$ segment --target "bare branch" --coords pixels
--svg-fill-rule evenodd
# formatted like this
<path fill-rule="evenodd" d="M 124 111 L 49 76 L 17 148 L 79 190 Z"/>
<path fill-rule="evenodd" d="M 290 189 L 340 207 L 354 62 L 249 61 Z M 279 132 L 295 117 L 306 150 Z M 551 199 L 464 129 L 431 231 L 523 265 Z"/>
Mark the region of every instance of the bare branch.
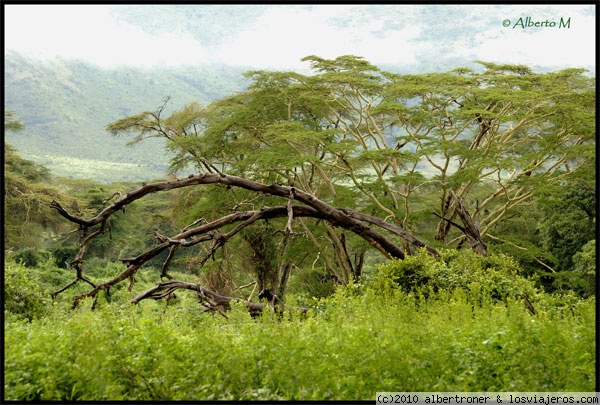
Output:
<path fill-rule="evenodd" d="M 224 296 L 217 293 L 198 284 L 175 280 L 172 280 L 167 282 L 159 284 L 140 294 L 132 299 L 132 303 L 136 304 L 145 299 L 151 299 L 158 300 L 168 296 L 178 289 L 186 289 L 198 292 L 198 296 L 208 309 L 212 311 L 217 311 L 226 318 L 225 312 L 230 309 L 232 301 L 237 302 L 244 303 L 253 317 L 261 313 L 265 307 L 265 303 L 256 303 L 233 297 Z M 309 309 L 302 307 L 291 307 L 287 306 L 286 308 L 292 308 L 305 314 Z"/>
<path fill-rule="evenodd" d="M 294 197 L 295 190 L 292 186 L 290 189 L 290 193 L 287 206 L 288 216 L 288 220 L 284 232 L 286 236 L 290 234 L 292 232 L 292 228 L 293 214 L 292 204 Z"/>
<path fill-rule="evenodd" d="M 243 188 L 251 191 L 288 198 L 292 187 L 275 184 L 267 185 L 238 177 L 220 173 L 202 173 L 195 175 L 191 175 L 186 178 L 168 181 L 146 184 L 137 189 L 123 195 L 92 218 L 87 220 L 71 215 L 57 203 L 52 203 L 51 207 L 56 208 L 62 216 L 71 221 L 87 227 L 103 222 L 111 215 L 126 205 L 151 193 L 201 184 L 221 184 Z M 389 241 L 382 235 L 374 231 L 361 221 L 349 216 L 341 210 L 331 206 L 323 201 L 308 193 L 295 189 L 294 199 L 303 203 L 315 209 L 326 219 L 336 225 L 352 231 L 363 238 L 372 246 L 376 248 L 388 257 L 404 258 L 404 252 L 397 246 Z"/>
<path fill-rule="evenodd" d="M 187 247 L 212 240 L 213 244 L 208 255 L 200 262 L 203 264 L 232 237 L 256 221 L 287 216 L 288 220 L 283 235 L 291 235 L 293 218 L 308 217 L 324 220 L 335 226 L 351 231 L 361 237 L 387 257 L 405 258 L 403 249 L 367 224 L 375 225 L 399 236 L 418 247 L 425 247 L 433 255 L 439 258 L 439 253 L 400 227 L 386 222 L 381 219 L 363 214 L 347 208 L 336 208 L 310 194 L 296 188 L 275 183 L 268 185 L 241 178 L 220 173 L 204 173 L 180 179 L 144 184 L 139 188 L 128 193 L 118 194 L 118 198 L 99 212 L 94 218 L 86 219 L 70 214 L 56 202 L 52 202 L 51 207 L 57 209 L 61 215 L 70 221 L 78 224 L 84 235 L 90 227 L 99 224 L 101 226 L 82 240 L 78 254 L 71 264 L 79 272 L 76 278 L 87 282 L 93 287 L 91 291 L 75 298 L 73 307 L 83 298 L 96 296 L 99 291 L 106 290 L 122 280 L 130 278 L 130 291 L 133 286 L 137 269 L 149 260 L 166 249 L 170 249 L 169 255 L 162 266 L 161 277 L 172 278 L 166 270 L 180 247 Z M 122 273 L 111 280 L 96 286 L 81 275 L 81 267 L 87 244 L 94 238 L 102 233 L 109 217 L 129 204 L 151 193 L 165 191 L 200 184 L 220 184 L 242 188 L 255 192 L 287 198 L 287 205 L 242 212 L 235 212 L 212 221 L 198 220 L 186 227 L 178 234 L 171 237 L 155 234 L 160 244 L 134 257 L 119 259 L 128 266 Z M 222 227 L 236 222 L 240 223 L 227 233 L 217 232 Z M 56 292 L 54 296 L 75 284 L 74 282 Z M 307 205 L 293 205 L 294 199 Z M 199 222 L 206 222 L 199 226 L 192 227 Z"/>

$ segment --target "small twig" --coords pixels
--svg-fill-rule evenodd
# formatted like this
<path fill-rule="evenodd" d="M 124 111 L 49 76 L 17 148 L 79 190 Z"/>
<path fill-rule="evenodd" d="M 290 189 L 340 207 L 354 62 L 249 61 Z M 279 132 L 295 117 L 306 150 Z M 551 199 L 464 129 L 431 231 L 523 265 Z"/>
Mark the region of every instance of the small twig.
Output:
<path fill-rule="evenodd" d="M 525 306 L 532 315 L 536 315 L 536 312 L 533 306 L 526 295 L 524 294 L 516 294 L 517 297 L 521 298 Z"/>
<path fill-rule="evenodd" d="M 103 208 L 105 207 L 106 203 L 112 199 L 116 196 L 120 197 L 122 196 L 121 192 L 119 192 L 117 191 L 110 196 L 106 198 L 102 201 L 102 204 Z M 124 208 L 126 206 L 123 206 L 123 210 Z"/>
<path fill-rule="evenodd" d="M 246 284 L 235 289 L 235 291 L 239 291 L 250 286 L 258 284 L 257 283 L 256 281 L 252 281 L 252 282 Z"/>
<path fill-rule="evenodd" d="M 441 219 L 448 222 L 456 227 L 464 233 L 466 232 L 464 227 L 451 220 L 446 218 L 434 211 L 432 211 L 432 213 Z"/>
<path fill-rule="evenodd" d="M 287 204 L 288 218 L 287 224 L 286 224 L 284 233 L 286 236 L 292 233 L 293 211 L 292 204 L 295 197 L 295 189 L 294 187 L 290 187 L 288 202 Z"/>
<path fill-rule="evenodd" d="M 170 280 L 174 278 L 167 272 L 167 270 L 168 266 L 174 257 L 180 245 L 178 244 L 173 244 L 170 249 L 168 256 L 164 263 L 163 263 L 161 271 L 161 276 L 160 274 L 161 280 L 164 276 Z"/>
<path fill-rule="evenodd" d="M 182 232 L 187 230 L 193 226 L 199 224 L 197 223 L 203 222 L 206 224 L 210 223 L 204 218 L 199 218 L 189 225 L 188 225 L 182 229 Z"/>

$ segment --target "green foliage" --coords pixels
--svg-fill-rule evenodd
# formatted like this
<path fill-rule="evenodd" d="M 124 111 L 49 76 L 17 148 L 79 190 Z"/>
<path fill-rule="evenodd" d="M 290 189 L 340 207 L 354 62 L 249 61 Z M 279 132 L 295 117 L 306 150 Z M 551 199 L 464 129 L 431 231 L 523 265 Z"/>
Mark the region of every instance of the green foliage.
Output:
<path fill-rule="evenodd" d="M 48 184 L 51 179 L 48 169 L 22 158 L 11 145 L 5 143 L 4 203 L 4 242 L 7 249 L 41 248 L 47 246 L 53 234 L 61 232 L 65 229 L 59 218 L 49 205 L 52 200 L 62 200 L 66 207 L 73 203 L 72 199 Z"/>
<path fill-rule="evenodd" d="M 55 259 L 55 266 L 66 269 L 68 264 L 76 255 L 79 249 L 75 246 L 63 246 L 57 248 L 53 250 L 52 254 Z"/>
<path fill-rule="evenodd" d="M 596 240 L 594 239 L 584 245 L 582 249 L 573 256 L 573 269 L 561 272 L 557 274 L 553 274 L 554 282 L 553 287 L 560 291 L 569 290 L 575 291 L 579 296 L 587 297 L 595 295 L 597 282 L 596 271 Z"/>
<path fill-rule="evenodd" d="M 39 273 L 33 267 L 30 263 L 22 262 L 18 264 L 13 261 L 5 262 L 4 271 L 4 304 L 5 316 L 9 314 L 18 319 L 25 319 L 29 321 L 47 316 L 51 312 L 50 298 L 50 294 L 44 287 Z M 17 260 L 22 260 L 22 258 L 16 257 Z"/>
<path fill-rule="evenodd" d="M 17 151 L 10 145 L 5 143 L 5 151 L 4 155 L 5 159 L 4 163 L 6 171 L 19 176 L 29 181 L 38 182 L 50 180 L 50 173 L 47 167 L 35 163 L 29 160 L 22 159 Z"/>
<path fill-rule="evenodd" d="M 132 306 L 111 302 L 92 312 L 85 305 L 69 316 L 60 313 L 27 323 L 6 319 L 5 396 L 7 400 L 112 400 L 163 401 L 234 400 L 373 400 L 376 391 L 410 391 L 593 391 L 595 380 L 595 316 L 595 300 L 570 297 L 546 297 L 537 317 L 530 316 L 520 303 L 511 298 L 504 303 L 488 303 L 474 307 L 464 291 L 441 292 L 425 301 L 396 289 L 385 297 L 371 289 L 354 285 L 321 302 L 306 317 L 282 320 L 267 313 L 258 320 L 252 320 L 241 305 L 234 305 L 228 319 L 212 316 L 192 307 L 179 311 L 151 301 Z"/>
<path fill-rule="evenodd" d="M 324 298 L 332 295 L 335 291 L 337 284 L 335 277 L 324 268 L 320 268 L 310 269 L 306 268 L 301 270 L 290 282 L 289 289 L 293 292 L 315 298 Z"/>
<path fill-rule="evenodd" d="M 579 179 L 581 180 L 564 183 L 558 188 L 542 194 L 539 205 L 545 215 L 538 225 L 542 238 L 543 247 L 555 257 L 558 263 L 558 271 L 572 271 L 574 255 L 582 249 L 584 245 L 595 238 L 596 204 L 596 191 L 591 179 Z"/>
<path fill-rule="evenodd" d="M 41 251 L 33 249 L 24 249 L 16 252 L 12 257 L 14 258 L 15 262 L 21 264 L 26 267 L 33 268 L 38 266 L 41 262 L 49 260 L 50 253 L 46 251 Z"/>
<path fill-rule="evenodd" d="M 581 251 L 576 253 L 574 256 L 574 271 L 578 273 L 583 277 L 593 280 L 595 280 L 596 258 L 596 240 L 594 239 L 584 245 Z"/>
<path fill-rule="evenodd" d="M 49 292 L 61 287 L 74 276 L 49 260 L 34 269 L 15 264 L 11 256 L 5 264 L 5 398 L 11 400 L 159 400 L 371 400 L 376 391 L 392 391 L 400 387 L 409 391 L 593 391 L 595 364 L 595 297 L 584 300 L 572 294 L 556 295 L 529 292 L 538 313 L 532 317 L 510 293 L 503 300 L 482 299 L 474 306 L 473 292 L 483 296 L 510 289 L 505 280 L 529 286 L 509 271 L 514 263 L 503 256 L 484 258 L 465 252 L 443 251 L 443 265 L 427 273 L 441 285 L 464 285 L 468 271 L 459 272 L 455 281 L 443 267 L 462 268 L 479 275 L 477 287 L 439 289 L 425 298 L 426 287 L 405 292 L 385 272 L 397 273 L 398 262 L 382 265 L 372 280 L 341 287 L 328 299 L 313 300 L 308 316 L 280 319 L 267 311 L 259 320 L 252 320 L 242 304 L 233 304 L 227 319 L 203 312 L 191 292 L 178 291 L 176 300 L 169 302 L 147 300 L 132 307 L 131 298 L 156 283 L 158 269 L 139 271 L 134 292 L 130 294 L 123 285 L 100 297 L 94 311 L 88 299 L 74 312 L 66 312 L 69 300 L 61 294 L 53 308 L 49 304 Z M 95 281 L 115 273 L 119 264 L 94 262 L 87 265 L 86 275 Z M 424 254 L 414 258 L 415 263 L 431 266 L 436 262 Z M 494 291 L 485 277 L 503 287 Z M 288 302 L 300 301 L 290 295 Z"/>
<path fill-rule="evenodd" d="M 4 117 L 4 130 L 7 131 L 17 132 L 21 131 L 25 129 L 25 125 L 23 122 L 16 119 L 16 112 L 9 110 L 5 110 Z"/>
<path fill-rule="evenodd" d="M 427 296 L 440 291 L 446 291 L 463 290 L 473 303 L 504 300 L 508 298 L 513 298 L 518 294 L 523 294 L 532 298 L 537 292 L 534 281 L 524 278 L 517 262 L 508 256 L 493 254 L 485 257 L 466 250 L 446 250 L 441 251 L 442 258 L 437 259 L 428 254 L 425 250 L 421 250 L 417 255 L 408 257 L 403 260 L 394 260 L 380 266 L 371 281 L 371 286 L 377 291 L 384 292 L 396 288 L 415 294 L 423 294 Z"/>

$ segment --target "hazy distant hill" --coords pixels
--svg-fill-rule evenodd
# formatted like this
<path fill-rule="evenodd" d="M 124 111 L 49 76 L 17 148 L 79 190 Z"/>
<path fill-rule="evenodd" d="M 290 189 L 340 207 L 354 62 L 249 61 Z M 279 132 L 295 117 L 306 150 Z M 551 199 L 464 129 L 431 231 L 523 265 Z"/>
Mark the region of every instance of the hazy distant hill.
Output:
<path fill-rule="evenodd" d="M 158 141 L 129 147 L 124 146 L 126 140 L 112 137 L 104 128 L 106 124 L 123 117 L 144 111 L 154 111 L 168 95 L 171 99 L 170 110 L 179 108 L 192 101 L 196 100 L 206 104 L 244 88 L 242 73 L 247 69 L 218 65 L 202 66 L 173 69 L 149 69 L 131 68 L 103 69 L 86 63 L 71 61 L 42 62 L 25 58 L 16 53 L 8 52 L 5 56 L 5 109 L 16 111 L 19 119 L 25 123 L 27 130 L 14 134 L 6 134 L 6 141 L 14 146 L 24 158 L 36 161 L 49 167 L 55 175 L 74 177 L 89 177 L 104 181 L 136 180 L 163 177 L 169 161 Z"/>

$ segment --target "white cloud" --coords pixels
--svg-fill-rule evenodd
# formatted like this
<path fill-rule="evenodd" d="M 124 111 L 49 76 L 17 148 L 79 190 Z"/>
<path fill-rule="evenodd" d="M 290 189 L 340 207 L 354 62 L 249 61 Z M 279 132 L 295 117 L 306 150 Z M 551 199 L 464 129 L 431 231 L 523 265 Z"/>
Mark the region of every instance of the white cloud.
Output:
<path fill-rule="evenodd" d="M 174 27 L 173 32 L 151 35 L 139 26 L 114 20 L 108 5 L 5 5 L 5 48 L 38 58 L 47 59 L 57 56 L 82 59 L 101 66 L 132 65 L 140 66 L 157 65 L 177 66 L 219 61 L 225 63 L 263 68 L 307 70 L 309 64 L 299 61 L 302 57 L 314 54 L 327 59 L 347 54 L 362 56 L 374 64 L 410 65 L 422 59 L 463 58 L 468 62 L 478 59 L 495 62 L 548 66 L 595 66 L 595 10 L 589 6 L 464 6 L 465 19 L 456 22 L 456 29 L 469 33 L 451 40 L 441 38 L 431 41 L 418 40 L 430 24 L 449 24 L 453 21 L 421 21 L 419 6 L 379 9 L 372 15 L 367 5 L 334 5 L 304 6 L 284 5 L 270 7 L 248 28 L 226 42 L 214 48 L 205 47 L 188 32 L 180 32 L 181 27 Z M 502 27 L 503 18 L 513 21 L 520 16 L 537 19 L 571 17 L 571 29 L 548 28 L 523 29 Z"/>
<path fill-rule="evenodd" d="M 227 63 L 271 67 L 303 68 L 304 64 L 299 60 L 305 56 L 314 54 L 324 57 L 330 57 L 350 50 L 350 39 L 342 31 L 338 30 L 327 24 L 329 6 L 320 8 L 318 13 L 306 9 L 286 8 L 277 7 L 268 10 L 257 20 L 253 27 L 242 32 L 233 40 L 216 50 L 216 58 Z"/>
<path fill-rule="evenodd" d="M 170 33 L 151 35 L 134 25 L 115 22 L 110 14 L 108 6 L 94 5 L 6 5 L 5 10 L 5 49 L 15 50 L 26 55 L 42 59 L 49 59 L 57 57 L 81 59 L 105 67 L 120 65 L 175 65 L 199 63 L 207 59 L 207 51 L 188 33 Z"/>
<path fill-rule="evenodd" d="M 414 26 L 409 26 L 400 30 L 388 32 L 385 37 L 378 38 L 374 37 L 368 37 L 363 41 L 358 44 L 362 50 L 360 54 L 364 56 L 368 60 L 376 64 L 384 63 L 387 64 L 411 64 L 417 62 L 418 54 L 432 47 L 428 44 L 412 42 L 420 36 L 421 28 Z"/>
<path fill-rule="evenodd" d="M 353 23 L 357 22 L 351 16 L 357 12 L 356 6 L 334 6 L 330 5 L 310 8 L 277 7 L 267 10 L 252 27 L 242 32 L 233 40 L 216 50 L 216 58 L 227 63 L 300 70 L 305 70 L 308 66 L 299 59 L 309 55 L 315 55 L 325 58 L 332 58 L 350 54 L 363 57 L 373 63 L 413 63 L 420 46 L 410 42 L 420 34 L 420 28 L 412 26 L 397 31 L 385 30 L 383 35 L 373 35 L 383 28 L 384 21 L 373 19 L 361 25 L 352 24 L 342 27 L 333 23 L 333 19 L 347 17 Z"/>
<path fill-rule="evenodd" d="M 527 16 L 513 18 L 508 28 L 498 28 L 502 31 L 494 38 L 489 38 L 478 45 L 477 54 L 482 60 L 552 67 L 568 66 L 577 67 L 590 67 L 595 65 L 595 20 L 594 16 L 574 15 L 571 18 L 570 28 L 559 28 L 561 15 L 556 16 L 558 17 L 538 20 L 531 16 L 531 21 L 554 23 L 554 27 L 547 26 L 522 28 L 518 19 L 522 17 L 522 22 L 526 21 Z"/>

